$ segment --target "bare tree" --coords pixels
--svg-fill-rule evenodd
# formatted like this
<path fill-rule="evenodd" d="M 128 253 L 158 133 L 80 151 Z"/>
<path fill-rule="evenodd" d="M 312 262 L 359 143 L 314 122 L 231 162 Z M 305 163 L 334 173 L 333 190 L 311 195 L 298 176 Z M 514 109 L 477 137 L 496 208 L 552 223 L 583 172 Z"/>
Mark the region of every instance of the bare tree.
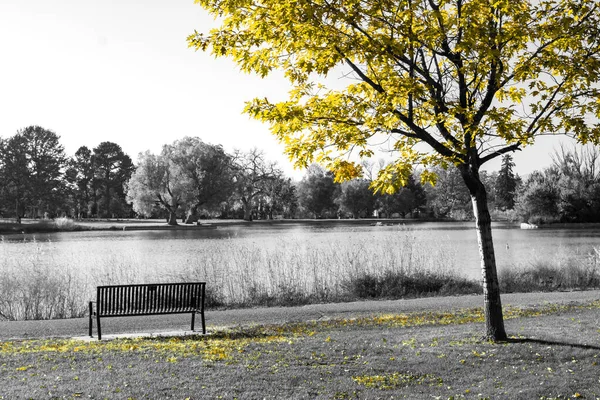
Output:
<path fill-rule="evenodd" d="M 260 150 L 255 148 L 247 152 L 235 151 L 233 158 L 232 167 L 234 175 L 236 197 L 241 201 L 244 209 L 244 220 L 248 221 L 252 221 L 252 210 L 255 199 L 259 196 L 267 193 L 269 189 L 268 183 L 283 175 L 276 163 L 265 160 L 264 153 Z"/>

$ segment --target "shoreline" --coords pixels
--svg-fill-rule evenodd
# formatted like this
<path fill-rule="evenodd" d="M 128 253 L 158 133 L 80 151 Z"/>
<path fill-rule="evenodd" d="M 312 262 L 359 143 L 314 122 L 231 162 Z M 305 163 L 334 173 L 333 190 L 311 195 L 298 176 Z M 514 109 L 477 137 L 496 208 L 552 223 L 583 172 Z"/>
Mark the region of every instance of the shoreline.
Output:
<path fill-rule="evenodd" d="M 223 226 L 246 226 L 261 225 L 268 226 L 302 224 L 309 225 L 327 225 L 331 224 L 350 225 L 374 225 L 379 222 L 385 225 L 394 225 L 417 224 L 423 222 L 456 223 L 462 223 L 466 221 L 430 219 L 407 219 L 393 218 L 386 219 L 366 218 L 364 219 L 283 219 L 247 221 L 239 219 L 213 219 L 201 220 L 197 223 L 191 224 L 179 223 L 175 225 L 169 225 L 161 220 L 118 219 L 74 220 L 70 226 L 64 228 L 56 226 L 53 220 L 24 220 L 21 224 L 0 222 L 0 234 L 18 234 L 93 231 L 98 230 L 106 231 L 137 230 L 182 230 L 213 229 Z"/>
<path fill-rule="evenodd" d="M 71 225 L 64 227 L 57 226 L 53 220 L 25 220 L 20 224 L 12 222 L 0 222 L 0 235 L 70 232 L 93 231 L 99 230 L 104 231 L 174 230 L 216 229 L 222 226 L 249 226 L 264 225 L 268 226 L 302 224 L 309 225 L 328 225 L 332 224 L 349 225 L 366 225 L 377 226 L 410 225 L 422 223 L 444 223 L 452 224 L 467 223 L 473 221 L 465 221 L 423 218 L 416 219 L 388 218 L 367 218 L 363 219 L 283 219 L 247 221 L 238 219 L 215 219 L 203 220 L 193 224 L 178 223 L 177 225 L 169 225 L 161 220 L 114 219 L 80 220 L 73 220 Z M 536 229 L 600 229 L 600 223 L 553 223 L 536 225 Z M 503 220 L 491 221 L 518 229 L 520 224 Z"/>

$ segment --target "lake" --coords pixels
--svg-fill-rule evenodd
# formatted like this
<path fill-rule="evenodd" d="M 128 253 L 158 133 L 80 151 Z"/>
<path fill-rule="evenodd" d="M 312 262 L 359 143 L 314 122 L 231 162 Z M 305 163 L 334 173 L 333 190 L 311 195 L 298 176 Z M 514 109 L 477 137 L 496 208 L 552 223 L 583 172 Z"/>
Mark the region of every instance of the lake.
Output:
<path fill-rule="evenodd" d="M 409 232 L 416 242 L 426 247 L 449 250 L 455 258 L 448 261 L 462 274 L 468 277 L 478 279 L 480 275 L 479 255 L 473 222 L 452 222 L 396 223 L 386 226 L 375 226 L 342 221 L 329 223 L 292 223 L 268 224 L 258 223 L 243 225 L 221 225 L 216 229 L 100 231 L 66 232 L 45 234 L 5 235 L 0 246 L 0 256 L 4 258 L 17 258 L 27 254 L 32 254 L 39 249 L 56 259 L 77 258 L 84 264 L 92 265 L 107 257 L 138 260 L 149 268 L 164 268 L 172 263 L 189 262 L 204 256 L 211 242 L 224 239 L 250 246 L 269 248 L 288 241 L 306 247 L 333 243 L 362 241 L 372 243 Z M 498 269 L 535 261 L 585 255 L 594 247 L 600 246 L 600 228 L 584 229 L 546 229 L 522 230 L 515 224 L 493 223 L 493 232 Z"/>

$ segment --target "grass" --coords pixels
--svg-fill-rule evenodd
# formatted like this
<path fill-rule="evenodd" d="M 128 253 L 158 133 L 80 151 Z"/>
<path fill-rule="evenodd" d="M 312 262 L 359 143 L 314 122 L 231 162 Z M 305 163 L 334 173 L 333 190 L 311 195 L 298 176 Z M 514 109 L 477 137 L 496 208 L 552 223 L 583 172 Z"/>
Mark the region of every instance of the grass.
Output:
<path fill-rule="evenodd" d="M 458 310 L 454 313 L 426 312 L 264 326 L 212 332 L 209 336 L 153 339 L 125 339 L 106 342 L 85 342 L 73 340 L 31 340 L 0 343 L 0 399 L 51 398 L 195 399 L 206 398 L 244 399 L 265 398 L 349 399 L 403 398 L 414 399 L 594 399 L 600 397 L 598 374 L 600 370 L 600 334 L 596 323 L 600 315 L 600 301 L 586 304 L 555 305 L 547 304 L 531 308 L 505 308 L 507 329 L 515 334 L 508 342 L 496 344 L 480 340 L 476 333 L 481 331 L 482 309 Z"/>

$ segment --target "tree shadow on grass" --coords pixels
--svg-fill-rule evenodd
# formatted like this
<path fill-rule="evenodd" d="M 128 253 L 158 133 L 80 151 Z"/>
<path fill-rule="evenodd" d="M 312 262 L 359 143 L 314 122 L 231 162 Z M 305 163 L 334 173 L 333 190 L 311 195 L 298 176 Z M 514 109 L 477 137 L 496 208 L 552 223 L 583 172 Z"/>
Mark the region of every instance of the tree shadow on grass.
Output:
<path fill-rule="evenodd" d="M 543 339 L 525 338 L 510 338 L 505 341 L 508 343 L 531 343 L 544 345 L 551 346 L 562 346 L 566 347 L 577 348 L 587 350 L 600 350 L 600 346 L 576 343 L 571 343 L 559 341 L 547 340 Z"/>

